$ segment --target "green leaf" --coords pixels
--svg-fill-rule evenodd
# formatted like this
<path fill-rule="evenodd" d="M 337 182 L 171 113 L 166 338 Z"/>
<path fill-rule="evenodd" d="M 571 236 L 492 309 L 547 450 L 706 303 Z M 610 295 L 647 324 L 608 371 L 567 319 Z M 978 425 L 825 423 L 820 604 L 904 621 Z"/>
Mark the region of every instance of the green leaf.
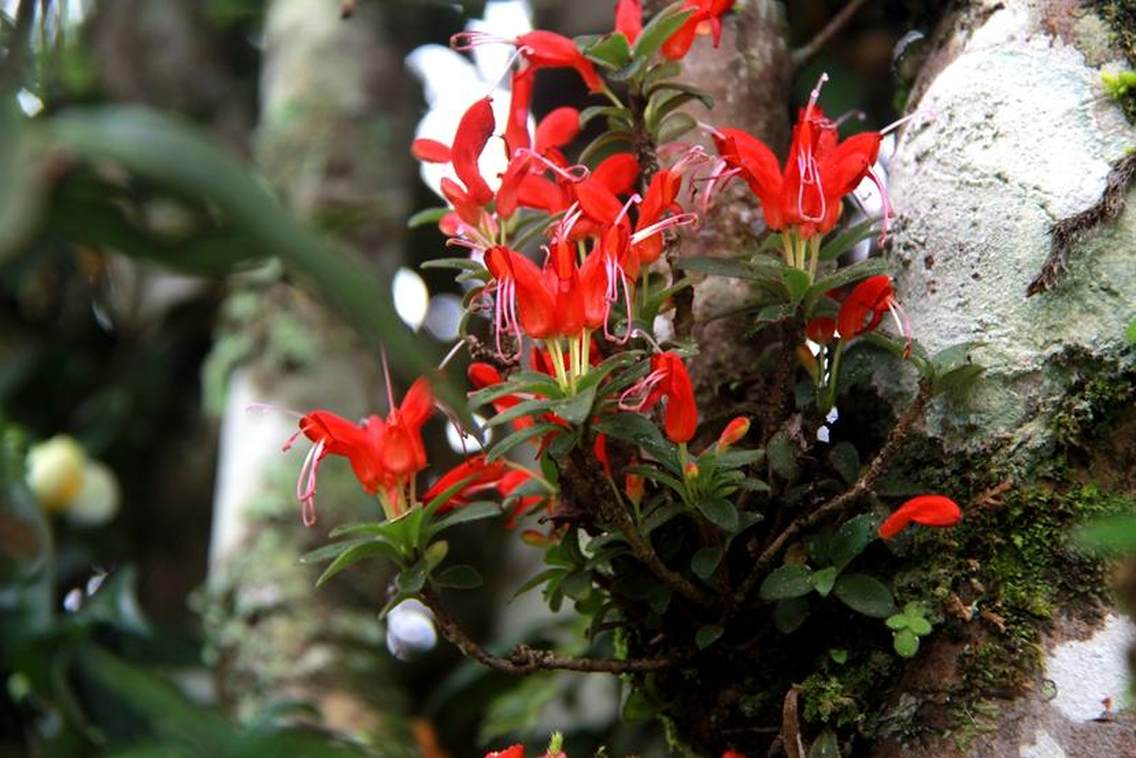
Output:
<path fill-rule="evenodd" d="M 818 299 L 830 290 L 846 286 L 873 276 L 890 273 L 890 266 L 886 261 L 880 258 L 868 258 L 838 269 L 831 274 L 820 279 L 810 287 L 805 297 L 805 305 L 807 312 L 811 312 L 812 307 Z"/>
<path fill-rule="evenodd" d="M 829 454 L 829 458 L 834 468 L 847 485 L 851 485 L 859 478 L 860 460 L 858 452 L 854 445 L 846 441 L 842 441 L 833 446 Z"/>
<path fill-rule="evenodd" d="M 596 386 L 592 384 L 575 395 L 556 402 L 552 407 L 553 412 L 571 424 L 579 425 L 585 422 L 591 414 L 596 394 Z"/>
<path fill-rule="evenodd" d="M 675 92 L 668 96 L 657 96 L 652 98 L 647 107 L 645 114 L 646 127 L 650 133 L 656 133 L 662 120 L 685 105 L 693 101 L 699 101 L 705 104 L 710 103 L 706 107 L 712 107 L 713 100 L 703 93 L 696 94 L 689 92 Z"/>
<path fill-rule="evenodd" d="M 778 432 L 768 442 L 766 452 L 768 460 L 773 472 L 784 479 L 791 481 L 797 478 L 798 472 L 797 458 L 799 454 L 799 449 L 788 437 L 784 432 Z"/>
<path fill-rule="evenodd" d="M 448 207 L 433 207 L 418 211 L 411 216 L 407 222 L 407 228 L 412 229 L 422 226 L 436 224 L 447 214 L 453 210 Z M 473 264 L 475 262 L 466 260 Z"/>
<path fill-rule="evenodd" d="M 578 158 L 578 162 L 583 164 L 592 165 L 614 150 L 617 145 L 631 146 L 633 137 L 629 131 L 613 130 L 602 134 L 586 146 L 581 152 Z"/>
<path fill-rule="evenodd" d="M 627 109 L 615 106 L 591 106 L 584 109 L 580 112 L 579 126 L 582 130 L 593 120 L 600 117 L 604 117 L 615 120 L 620 124 L 620 128 L 630 129 L 632 125 L 632 114 Z"/>
<path fill-rule="evenodd" d="M 501 516 L 501 507 L 498 503 L 489 501 L 478 501 L 456 508 L 428 527 L 431 537 L 455 525 Z"/>
<path fill-rule="evenodd" d="M 673 84 L 670 80 L 682 73 L 682 65 L 677 61 L 664 60 L 648 69 L 643 81 L 643 90 L 646 95 L 650 96 L 655 90 Z"/>
<path fill-rule="evenodd" d="M 696 505 L 698 509 L 706 519 L 727 533 L 732 533 L 737 529 L 739 521 L 737 510 L 731 502 L 723 498 L 709 498 L 698 501 Z"/>
<path fill-rule="evenodd" d="M 832 590 L 838 575 L 838 570 L 834 567 L 830 567 L 814 572 L 812 576 L 812 581 L 815 589 L 822 597 L 826 597 Z"/>
<path fill-rule="evenodd" d="M 483 579 L 479 572 L 473 567 L 468 565 L 455 565 L 445 569 L 431 579 L 437 586 L 459 589 L 470 589 L 478 587 L 483 583 Z"/>
<path fill-rule="evenodd" d="M 255 249 L 260 256 L 276 255 L 299 279 L 309 282 L 363 337 L 385 345 L 389 352 L 401 358 L 391 366 L 406 383 L 421 375 L 433 375 L 438 356 L 426 348 L 428 342 L 411 333 L 395 313 L 389 283 L 358 253 L 335 243 L 296 221 L 267 189 L 266 184 L 196 128 L 183 121 L 141 107 L 116 105 L 70 110 L 54 116 L 45 124 L 50 138 L 73 158 L 115 163 L 180 195 L 204 200 L 248 240 L 247 250 Z M 434 389 L 452 407 L 459 407 L 462 392 L 445 380 Z"/>
<path fill-rule="evenodd" d="M 717 625 L 707 625 L 699 628 L 696 634 L 695 641 L 698 649 L 703 650 L 716 642 L 724 634 L 724 628 Z"/>
<path fill-rule="evenodd" d="M 352 565 L 365 558 L 374 557 L 382 557 L 400 565 L 402 558 L 397 549 L 392 545 L 384 541 L 369 541 L 363 544 L 355 545 L 342 553 L 330 564 L 316 581 L 316 586 L 320 587 L 337 574 Z"/>
<path fill-rule="evenodd" d="M 829 649 L 829 655 L 832 660 L 838 664 L 842 665 L 847 662 L 849 655 L 847 649 L 834 649 Z"/>
<path fill-rule="evenodd" d="M 919 637 L 909 629 L 902 629 L 895 633 L 893 641 L 893 645 L 896 653 L 905 658 L 911 658 L 915 656 L 918 651 L 920 644 Z"/>
<path fill-rule="evenodd" d="M 781 600 L 805 596 L 813 590 L 812 571 L 805 565 L 792 564 L 781 566 L 773 570 L 766 576 L 759 589 L 759 596 L 765 600 Z"/>
<path fill-rule="evenodd" d="M 845 228 L 822 245 L 819 255 L 821 261 L 833 260 L 863 240 L 872 237 L 876 232 L 876 222 L 873 218 L 852 226 Z"/>
<path fill-rule="evenodd" d="M 631 61 L 631 51 L 626 37 L 620 32 L 613 32 L 602 37 L 597 41 L 588 46 L 583 52 L 590 59 L 608 68 L 617 69 L 625 66 Z"/>
<path fill-rule="evenodd" d="M 968 364 L 959 367 L 937 377 L 932 385 L 935 392 L 945 394 L 952 399 L 957 400 L 963 398 L 985 371 L 985 367 L 977 364 Z"/>
<path fill-rule="evenodd" d="M 909 617 L 904 613 L 898 613 L 888 617 L 885 621 L 885 625 L 894 631 L 896 631 L 907 628 L 909 624 Z"/>
<path fill-rule="evenodd" d="M 808 272 L 794 268 L 785 267 L 781 271 L 782 279 L 790 302 L 795 304 L 801 301 L 801 300 L 809 290 L 811 282 Z"/>
<path fill-rule="evenodd" d="M 540 416 L 551 409 L 555 401 L 544 398 L 537 398 L 523 401 L 492 416 L 485 424 L 485 428 L 491 428 L 512 422 L 518 419 L 534 416 Z"/>
<path fill-rule="evenodd" d="M 842 574 L 834 587 L 835 596 L 855 611 L 871 617 L 885 618 L 896 613 L 896 606 L 890 589 L 879 580 L 866 574 Z"/>
<path fill-rule="evenodd" d="M 715 572 L 723 556 L 723 549 L 719 546 L 709 546 L 700 549 L 694 555 L 691 561 L 691 568 L 695 575 L 704 580 L 708 580 Z"/>
<path fill-rule="evenodd" d="M 677 2 L 665 8 L 658 13 L 644 26 L 631 51 L 633 57 L 645 60 L 649 59 L 655 55 L 667 39 L 674 34 L 691 15 L 693 11 L 683 10 L 685 3 Z"/>
<path fill-rule="evenodd" d="M 487 461 L 491 462 L 500 458 L 515 448 L 532 439 L 551 432 L 564 429 L 556 424 L 542 422 L 515 431 L 493 445 L 487 455 Z"/>
<path fill-rule="evenodd" d="M 855 558 L 876 538 L 880 520 L 878 516 L 869 513 L 854 517 L 841 526 L 831 538 L 828 544 L 829 555 L 832 563 L 840 572 Z"/>
<path fill-rule="evenodd" d="M 831 729 L 825 729 L 817 738 L 811 747 L 808 754 L 808 758 L 841 758 L 841 753 L 836 733 Z"/>
<path fill-rule="evenodd" d="M 928 620 L 920 616 L 908 617 L 908 622 L 907 627 L 915 634 L 919 636 L 925 636 L 931 633 L 933 627 Z"/>
<path fill-rule="evenodd" d="M 1128 326 L 1125 332 L 1126 341 L 1131 345 L 1136 345 L 1136 319 L 1134 319 Z"/>
<path fill-rule="evenodd" d="M 809 615 L 809 604 L 803 596 L 781 600 L 775 603 L 772 615 L 776 629 L 783 634 L 790 634 L 798 629 L 802 625 Z"/>
<path fill-rule="evenodd" d="M 400 572 L 395 579 L 396 585 L 401 593 L 410 595 L 420 592 L 425 585 L 428 571 L 428 567 L 424 562 L 420 561 L 413 566 Z"/>
<path fill-rule="evenodd" d="M 695 128 L 698 122 L 686 112 L 676 111 L 663 118 L 657 129 L 656 136 L 657 141 L 661 144 L 673 141 Z"/>
<path fill-rule="evenodd" d="M 360 544 L 364 544 L 372 541 L 373 537 L 364 537 L 351 540 L 328 544 L 302 555 L 298 560 L 301 564 L 315 563 L 335 559 L 344 552 Z M 339 536 L 334 533 L 330 536 Z"/>
<path fill-rule="evenodd" d="M 676 475 L 681 476 L 682 472 L 678 465 L 676 449 L 663 436 L 661 431 L 652 421 L 642 414 L 623 412 L 603 419 L 592 428 L 605 434 L 610 438 L 628 442 L 642 449 Z"/>
<path fill-rule="evenodd" d="M 429 260 L 422 263 L 420 267 L 424 269 L 450 269 L 482 273 L 483 272 L 487 273 L 487 269 L 482 263 L 466 258 L 439 258 Z"/>

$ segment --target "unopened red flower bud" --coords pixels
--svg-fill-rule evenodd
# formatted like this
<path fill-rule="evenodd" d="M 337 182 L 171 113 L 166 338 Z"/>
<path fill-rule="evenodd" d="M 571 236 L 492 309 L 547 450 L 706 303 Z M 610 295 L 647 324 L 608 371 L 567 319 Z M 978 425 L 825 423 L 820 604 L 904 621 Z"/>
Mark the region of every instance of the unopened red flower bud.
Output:
<path fill-rule="evenodd" d="M 693 462 L 687 462 L 684 468 L 684 475 L 687 480 L 692 480 L 698 477 L 699 473 L 699 467 Z"/>
<path fill-rule="evenodd" d="M 717 451 L 723 451 L 739 441 L 748 433 L 751 423 L 749 418 L 744 416 L 739 416 L 730 421 L 720 435 L 717 442 Z"/>
<path fill-rule="evenodd" d="M 634 505 L 638 506 L 642 501 L 645 491 L 645 485 L 644 478 L 639 474 L 628 473 L 625 477 L 625 491 L 628 498 Z"/>

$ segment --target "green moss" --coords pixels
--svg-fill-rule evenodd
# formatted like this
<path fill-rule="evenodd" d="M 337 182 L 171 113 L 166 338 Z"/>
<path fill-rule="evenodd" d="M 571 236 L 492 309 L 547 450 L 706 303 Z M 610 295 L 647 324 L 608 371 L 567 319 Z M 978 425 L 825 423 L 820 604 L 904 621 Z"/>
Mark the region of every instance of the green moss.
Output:
<path fill-rule="evenodd" d="M 805 679 L 801 686 L 804 717 L 806 721 L 842 728 L 855 727 L 859 731 L 864 731 L 877 695 L 880 681 L 885 681 L 899 668 L 895 656 L 881 651 L 870 651 L 860 656 L 860 660 L 852 660 L 842 665 L 828 660 L 824 665 L 823 670 Z"/>
<path fill-rule="evenodd" d="M 1105 0 L 1101 5 L 1101 13 L 1113 31 L 1115 40 L 1132 66 L 1136 67 L 1136 0 Z M 1136 123 L 1136 92 L 1130 89 L 1116 98 L 1121 105 L 1130 122 Z"/>

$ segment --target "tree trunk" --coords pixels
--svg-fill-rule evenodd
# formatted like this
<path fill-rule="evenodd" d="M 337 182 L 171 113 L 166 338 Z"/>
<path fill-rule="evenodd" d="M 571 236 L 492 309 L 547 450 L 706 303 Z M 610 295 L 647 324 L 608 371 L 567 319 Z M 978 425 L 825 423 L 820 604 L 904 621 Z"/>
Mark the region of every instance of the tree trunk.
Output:
<path fill-rule="evenodd" d="M 945 20 L 909 107 L 920 113 L 901 135 L 890 169 L 891 190 L 898 214 L 891 255 L 915 335 L 931 354 L 962 341 L 979 343 L 972 356 L 988 369 L 965 403 L 935 405 L 925 430 L 946 456 L 998 470 L 1006 478 L 992 502 L 974 501 L 971 509 L 997 508 L 1002 498 L 1045 492 L 1065 498 L 1084 482 L 1129 501 L 1135 493 L 1129 473 L 1133 447 L 1128 398 L 1133 394 L 1132 354 L 1123 337 L 1136 301 L 1136 210 L 1129 208 L 1113 219 L 1108 209 L 1132 198 L 1122 163 L 1136 141 L 1136 131 L 1101 87 L 1100 67 L 1122 64 L 1105 21 L 1089 3 L 1009 0 L 974 3 Z M 975 721 L 915 751 L 898 743 L 883 746 L 880 755 L 1093 756 L 1136 754 L 1136 733 L 1128 716 L 1113 716 L 1110 706 L 1126 699 L 1125 648 L 1136 639 L 1131 622 L 1096 604 L 1065 593 L 1034 622 L 1044 654 L 1040 669 L 1021 661 L 1012 692 L 970 694 Z M 1011 638 L 1024 632 L 983 610 L 960 627 L 961 640 L 943 641 L 914 662 L 922 671 L 909 671 L 910 690 L 926 697 L 931 681 L 940 694 L 961 683 L 968 653 L 981 646 L 996 658 L 1012 649 Z M 1104 576 L 1088 574 L 1087 595 L 1102 596 Z M 1055 553 L 1063 550 L 1069 535 L 1054 529 L 1047 543 Z M 884 394 L 898 395 L 891 373 L 877 380 Z M 1029 523 L 1019 522 L 1022 532 L 1005 536 L 1025 541 Z M 1068 572 L 1082 571 L 1071 556 Z"/>
<path fill-rule="evenodd" d="M 299 564 L 298 557 L 325 539 L 328 525 L 377 516 L 378 504 L 361 493 L 348 468 L 330 460 L 321 470 L 318 525 L 307 531 L 301 525 L 293 487 L 304 450 L 281 456 L 280 447 L 296 429 L 293 417 L 274 411 L 250 415 L 248 405 L 255 401 L 301 410 L 326 407 L 347 417 L 359 417 L 380 407 L 381 384 L 376 360 L 338 320 L 272 272 L 252 273 L 229 299 L 209 371 L 225 396 L 213 400 L 224 408 L 206 623 L 223 699 L 240 715 L 254 714 L 273 702 L 296 698 L 316 705 L 319 725 L 359 740 L 384 756 L 413 753 L 402 698 L 392 679 L 377 610 L 385 601 L 385 584 L 342 575 L 325 587 L 315 588 L 319 567 Z M 294 209 L 314 222 L 349 223 L 351 241 L 386 267 L 397 265 L 407 168 L 399 137 L 405 129 L 392 105 L 406 100 L 391 88 L 401 85 L 382 36 L 377 4 L 363 4 L 350 21 L 341 21 L 335 3 L 275 0 L 267 11 L 257 155 L 264 172 L 284 191 Z"/>

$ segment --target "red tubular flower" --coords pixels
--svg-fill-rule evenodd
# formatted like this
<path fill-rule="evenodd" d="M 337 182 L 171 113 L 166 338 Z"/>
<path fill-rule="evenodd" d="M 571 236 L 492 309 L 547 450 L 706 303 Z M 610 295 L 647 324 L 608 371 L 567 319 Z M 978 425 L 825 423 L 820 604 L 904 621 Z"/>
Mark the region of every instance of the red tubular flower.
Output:
<path fill-rule="evenodd" d="M 496 487 L 509 470 L 503 461 L 488 463 L 484 454 L 476 454 L 451 469 L 440 477 L 423 496 L 423 502 L 427 503 L 461 482 L 466 482 L 462 488 L 445 501 L 436 511 L 439 515 L 459 507 L 468 505 L 473 494 Z"/>
<path fill-rule="evenodd" d="M 857 285 L 843 302 L 837 316 L 836 325 L 841 339 L 850 340 L 861 334 L 874 330 L 878 325 L 884 313 L 891 313 L 901 333 L 906 339 L 905 357 L 909 357 L 912 347 L 912 334 L 910 324 L 905 314 L 896 301 L 891 278 L 886 275 L 877 275 L 864 280 Z"/>
<path fill-rule="evenodd" d="M 712 34 L 714 48 L 719 46 L 721 34 L 721 18 L 733 5 L 735 0 L 687 0 L 683 10 L 693 11 L 692 15 L 685 21 L 681 27 L 664 42 L 661 49 L 664 56 L 672 61 L 683 58 L 689 51 L 697 34 L 702 33 Z"/>
<path fill-rule="evenodd" d="M 617 0 L 615 11 L 615 30 L 624 34 L 629 44 L 634 44 L 642 30 L 643 24 L 642 0 Z"/>
<path fill-rule="evenodd" d="M 864 132 L 839 143 L 836 123 L 826 117 L 816 102 L 820 87 L 819 83 L 806 106 L 800 110 L 786 163 L 781 169 L 774 154 L 763 142 L 739 129 L 724 128 L 716 130 L 713 135 L 719 154 L 731 171 L 715 175 L 715 182 L 737 174 L 744 180 L 761 203 L 768 228 L 778 231 L 792 227 L 803 239 L 825 234 L 836 225 L 842 209 L 842 199 L 867 178 L 875 182 L 883 194 L 885 227 L 890 211 L 886 190 L 871 169 L 877 160 L 881 137 L 881 132 Z"/>
<path fill-rule="evenodd" d="M 312 411 L 301 418 L 298 432 L 284 447 L 289 449 L 299 434 L 307 436 L 314 444 L 305 458 L 297 480 L 297 499 L 302 503 L 302 519 L 309 526 L 315 523 L 314 502 L 319 464 L 329 454 L 348 458 L 357 479 L 368 494 L 379 494 L 387 499 L 391 509 L 387 516 L 399 516 L 405 507 L 402 496 L 402 489 L 409 478 L 426 466 L 426 455 L 421 430 L 433 411 L 433 395 L 427 380 L 419 379 L 411 387 L 400 406 L 391 409 L 385 421 L 374 414 L 359 424 L 355 424 L 331 412 L 322 410 Z"/>
<path fill-rule="evenodd" d="M 534 69 L 567 67 L 574 68 L 581 76 L 590 92 L 595 93 L 603 91 L 604 85 L 593 65 L 580 51 L 571 39 L 550 31 L 534 30 L 518 37 L 516 43 Z"/>
<path fill-rule="evenodd" d="M 571 143 L 577 136 L 580 130 L 578 109 L 567 106 L 556 109 L 547 114 L 537 125 L 535 140 L 535 149 L 537 153 L 544 154 L 553 149 L 559 149 Z"/>
<path fill-rule="evenodd" d="M 909 525 L 913 523 L 930 527 L 943 528 L 955 526 L 962 517 L 961 508 L 952 500 L 942 495 L 922 495 L 909 500 L 902 505 L 883 522 L 879 528 L 879 536 L 885 540 L 893 538 Z"/>
<path fill-rule="evenodd" d="M 619 405 L 621 409 L 640 412 L 651 409 L 659 400 L 665 399 L 664 430 L 669 439 L 676 443 L 686 443 L 693 437 L 696 430 L 698 414 L 691 380 L 681 357 L 671 352 L 657 353 L 651 357 L 651 373 L 622 394 Z"/>

